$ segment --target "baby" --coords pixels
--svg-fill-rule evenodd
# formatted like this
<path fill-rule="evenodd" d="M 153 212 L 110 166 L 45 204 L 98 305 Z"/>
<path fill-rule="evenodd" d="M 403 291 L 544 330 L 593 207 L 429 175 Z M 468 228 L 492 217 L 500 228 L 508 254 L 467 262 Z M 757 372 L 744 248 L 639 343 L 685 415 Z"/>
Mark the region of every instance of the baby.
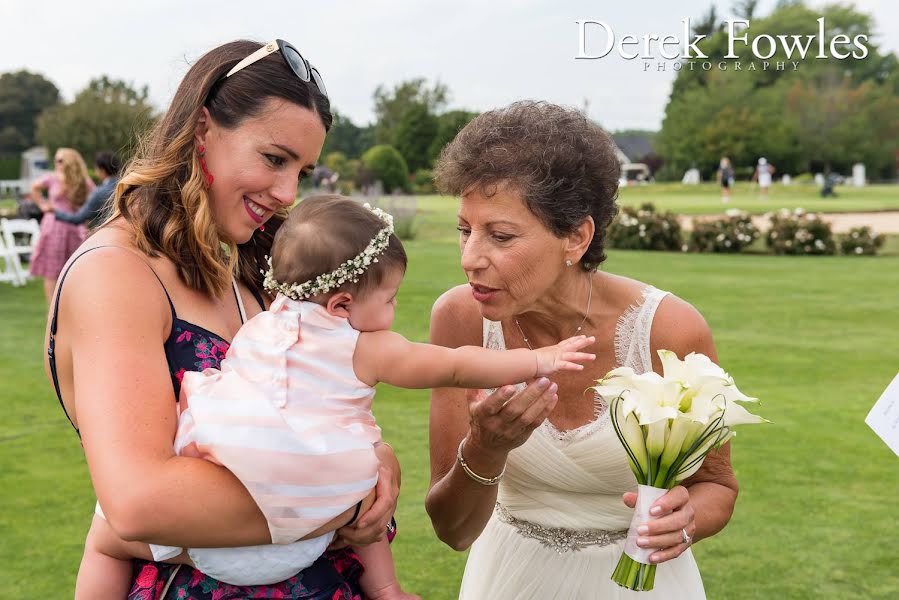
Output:
<path fill-rule="evenodd" d="M 234 548 L 180 548 L 120 542 L 102 518 L 95 518 L 79 573 L 77 589 L 78 598 L 125 597 L 131 571 L 130 558 L 139 557 L 193 565 L 207 575 L 234 585 L 258 585 L 283 581 L 315 562 L 333 540 L 334 531 L 323 531 L 324 525 L 352 509 L 351 523 L 372 504 L 380 466 L 373 447 L 380 442 L 380 431 L 370 410 L 378 382 L 413 389 L 445 387 L 491 388 L 584 367 L 577 363 L 594 359 L 592 354 L 577 352 L 595 339 L 579 335 L 547 348 L 498 351 L 475 347 L 448 348 L 412 342 L 389 330 L 394 320 L 397 293 L 406 271 L 406 255 L 388 214 L 337 195 L 310 197 L 296 207 L 275 236 L 265 288 L 277 295 L 269 310 L 248 321 L 236 335 L 220 368 L 183 376 L 175 450 L 179 455 L 205 458 L 227 467 L 241 480 L 263 512 L 271 531 L 272 545 Z M 365 568 L 360 583 L 368 598 L 416 598 L 400 590 L 387 540 L 356 549 Z"/>

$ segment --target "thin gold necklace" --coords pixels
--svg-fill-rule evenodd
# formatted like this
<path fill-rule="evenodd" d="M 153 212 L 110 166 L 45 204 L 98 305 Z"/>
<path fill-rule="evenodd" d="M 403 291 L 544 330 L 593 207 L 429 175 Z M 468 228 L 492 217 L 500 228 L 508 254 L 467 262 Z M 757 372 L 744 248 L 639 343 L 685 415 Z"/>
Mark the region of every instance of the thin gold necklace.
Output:
<path fill-rule="evenodd" d="M 592 301 L 592 288 L 593 290 L 592 282 L 593 272 L 591 272 L 588 288 L 589 288 L 588 295 L 587 306 L 582 320 L 572 335 L 574 336 L 580 333 L 588 317 Z M 528 348 L 533 350 L 529 341 L 529 338 L 525 335 L 517 317 L 513 317 L 513 319 Z"/>

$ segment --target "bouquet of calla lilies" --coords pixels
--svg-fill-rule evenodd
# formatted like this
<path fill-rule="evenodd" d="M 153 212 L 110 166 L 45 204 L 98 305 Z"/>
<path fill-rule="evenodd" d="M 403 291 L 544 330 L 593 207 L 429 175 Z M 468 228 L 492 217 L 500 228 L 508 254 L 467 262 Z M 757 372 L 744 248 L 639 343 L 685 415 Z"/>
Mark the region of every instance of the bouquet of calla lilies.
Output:
<path fill-rule="evenodd" d="M 647 558 L 656 550 L 640 548 L 636 545 L 637 528 L 652 519 L 648 511 L 656 500 L 699 469 L 708 453 L 724 444 L 735 435 L 732 426 L 768 422 L 762 418 L 747 411 L 739 402 L 759 402 L 740 392 L 729 375 L 705 355 L 692 353 L 681 360 L 671 351 L 659 350 L 664 376 L 653 372 L 637 374 L 630 368 L 624 367 L 612 370 L 592 388 L 608 403 L 612 424 L 626 452 L 629 464 L 639 483 L 637 504 L 623 553 L 611 579 L 625 588 L 640 591 L 653 589 L 656 567 Z"/>

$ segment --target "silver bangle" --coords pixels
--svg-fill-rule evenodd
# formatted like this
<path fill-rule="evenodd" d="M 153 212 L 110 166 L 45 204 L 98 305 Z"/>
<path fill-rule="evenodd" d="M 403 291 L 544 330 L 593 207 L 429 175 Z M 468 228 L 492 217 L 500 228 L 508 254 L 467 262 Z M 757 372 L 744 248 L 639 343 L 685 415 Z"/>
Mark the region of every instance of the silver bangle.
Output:
<path fill-rule="evenodd" d="M 501 481 L 505 474 L 506 470 L 505 464 L 501 473 L 494 477 L 490 478 L 484 477 L 474 472 L 468 465 L 463 456 L 463 448 L 466 438 L 463 438 L 460 442 L 457 453 L 457 459 L 460 465 L 467 476 L 474 481 L 479 484 L 487 486 L 495 486 Z"/>

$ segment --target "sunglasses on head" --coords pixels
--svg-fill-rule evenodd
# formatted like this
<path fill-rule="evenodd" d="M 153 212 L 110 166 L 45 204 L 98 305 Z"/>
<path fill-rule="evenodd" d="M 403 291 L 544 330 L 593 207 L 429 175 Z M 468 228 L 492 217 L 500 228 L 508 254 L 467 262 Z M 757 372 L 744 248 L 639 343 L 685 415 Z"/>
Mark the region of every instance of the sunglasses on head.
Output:
<path fill-rule="evenodd" d="M 308 83 L 312 80 L 321 92 L 327 99 L 328 95 L 320 73 L 299 52 L 294 46 L 283 40 L 277 39 L 266 44 L 242 60 L 229 71 L 223 78 L 227 78 L 245 68 L 273 53 L 280 51 L 285 62 L 296 76 L 301 80 Z"/>

